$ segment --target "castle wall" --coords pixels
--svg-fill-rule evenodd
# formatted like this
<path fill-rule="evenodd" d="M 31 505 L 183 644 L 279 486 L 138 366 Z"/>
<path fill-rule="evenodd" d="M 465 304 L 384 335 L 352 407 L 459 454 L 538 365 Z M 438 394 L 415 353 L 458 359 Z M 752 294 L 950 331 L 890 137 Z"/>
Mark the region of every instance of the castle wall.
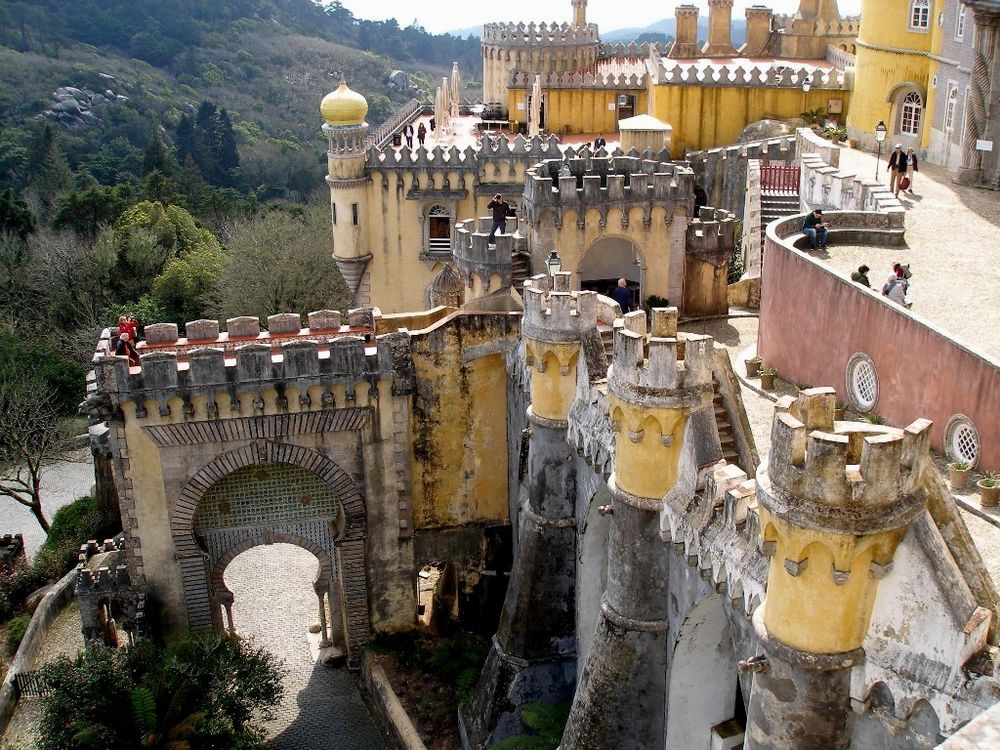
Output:
<path fill-rule="evenodd" d="M 590 134 L 599 133 L 609 134 L 617 132 L 619 116 L 617 103 L 620 93 L 635 96 L 634 115 L 647 112 L 648 96 L 647 91 L 639 89 L 625 90 L 577 88 L 551 89 L 543 87 L 546 102 L 545 115 L 545 129 L 552 133 Z M 509 89 L 508 94 L 508 103 L 511 120 L 525 122 L 527 115 L 527 99 L 530 91 L 522 89 Z"/>
<path fill-rule="evenodd" d="M 807 93 L 797 88 L 715 86 L 658 84 L 651 85 L 649 114 L 673 126 L 672 146 L 677 158 L 681 158 L 686 150 L 705 149 L 729 145 L 735 142 L 744 128 L 751 123 L 764 118 L 783 119 L 796 118 L 807 109 L 821 108 L 826 111 L 830 99 L 842 99 L 844 111 L 850 111 L 853 106 L 853 93 L 846 90 L 813 89 Z"/>
<path fill-rule="evenodd" d="M 517 341 L 520 320 L 517 316 L 497 314 L 468 316 L 457 315 L 413 336 L 413 362 L 417 387 L 413 402 L 413 417 L 409 426 L 412 443 L 411 469 L 413 480 L 414 527 L 423 530 L 475 524 L 505 524 L 509 522 L 508 506 L 506 350 Z"/>

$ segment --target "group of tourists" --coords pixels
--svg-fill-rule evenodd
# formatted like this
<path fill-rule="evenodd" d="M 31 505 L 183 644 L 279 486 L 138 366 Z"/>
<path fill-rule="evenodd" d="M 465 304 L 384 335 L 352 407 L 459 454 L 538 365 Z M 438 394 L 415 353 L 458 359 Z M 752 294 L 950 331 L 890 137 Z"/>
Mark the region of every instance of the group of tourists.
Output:
<path fill-rule="evenodd" d="M 912 307 L 912 303 L 908 298 L 909 280 L 912 275 L 909 264 L 903 264 L 895 262 L 892 271 L 881 290 L 882 294 L 897 304 L 908 309 Z M 871 285 L 868 275 L 870 268 L 866 265 L 861 265 L 851 276 L 852 281 L 871 289 Z"/>
<path fill-rule="evenodd" d="M 138 322 L 133 316 L 123 315 L 118 318 L 117 334 L 113 341 L 116 356 L 127 356 L 131 367 L 140 365 L 140 359 L 135 345 L 138 334 Z"/>
<path fill-rule="evenodd" d="M 890 189 L 897 198 L 901 190 L 911 195 L 913 194 L 913 186 L 915 174 L 919 170 L 917 157 L 912 146 L 904 154 L 902 144 L 898 142 L 888 160 L 887 170 L 890 174 Z"/>

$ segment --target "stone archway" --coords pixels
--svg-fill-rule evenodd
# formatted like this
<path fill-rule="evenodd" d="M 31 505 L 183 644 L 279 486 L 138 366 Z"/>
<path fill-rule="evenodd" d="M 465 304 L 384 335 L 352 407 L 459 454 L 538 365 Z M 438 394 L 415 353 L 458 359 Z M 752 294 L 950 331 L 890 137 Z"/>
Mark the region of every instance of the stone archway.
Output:
<path fill-rule="evenodd" d="M 731 629 L 719 594 L 713 594 L 698 603 L 686 617 L 677 635 L 671 661 L 667 699 L 667 734 L 666 747 L 681 747 L 691 750 L 710 750 L 712 739 L 712 727 L 735 717 L 737 694 L 737 665 L 732 644 Z"/>
<path fill-rule="evenodd" d="M 200 545 L 195 533 L 195 518 L 200 502 L 213 486 L 240 469 L 267 464 L 286 464 L 303 469 L 319 478 L 336 496 L 343 515 L 338 534 L 331 532 L 332 552 L 327 569 L 332 580 L 335 573 L 343 604 L 345 641 L 349 664 L 357 666 L 361 646 L 370 637 L 370 624 L 365 559 L 367 528 L 364 498 L 352 478 L 335 463 L 318 452 L 303 447 L 261 440 L 219 456 L 199 470 L 188 482 L 170 512 L 171 533 L 181 574 L 189 627 L 196 629 L 221 627 L 221 617 L 214 611 L 219 603 L 213 602 L 213 583 L 211 579 L 217 564 L 229 553 L 218 545 L 211 555 Z M 289 535 L 289 531 L 279 528 L 282 518 L 265 519 L 249 533 L 236 534 L 230 545 L 234 555 L 279 534 Z"/>
<path fill-rule="evenodd" d="M 577 271 L 581 289 L 596 291 L 602 294 L 608 294 L 619 278 L 625 278 L 632 290 L 635 304 L 641 304 L 643 292 L 643 273 L 645 262 L 640 248 L 627 238 L 613 235 L 605 235 L 590 245 L 581 259 Z"/>

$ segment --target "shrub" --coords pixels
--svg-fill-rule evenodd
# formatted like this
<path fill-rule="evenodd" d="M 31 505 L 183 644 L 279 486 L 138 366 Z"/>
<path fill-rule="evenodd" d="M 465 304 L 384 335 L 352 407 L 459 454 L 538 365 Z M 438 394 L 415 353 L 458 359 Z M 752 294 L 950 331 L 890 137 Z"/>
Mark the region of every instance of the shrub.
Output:
<path fill-rule="evenodd" d="M 17 616 L 10 620 L 7 626 L 5 637 L 5 645 L 7 654 L 11 656 L 15 654 L 20 644 L 31 621 L 31 614 L 26 613 Z"/>
<path fill-rule="evenodd" d="M 47 538 L 35 558 L 34 565 L 40 577 L 50 580 L 58 579 L 76 564 L 79 547 L 90 539 L 103 539 L 117 530 L 103 527 L 94 497 L 84 496 L 60 508 L 53 517 Z"/>
<path fill-rule="evenodd" d="M 23 607 L 24 601 L 28 595 L 42 586 L 46 583 L 46 578 L 39 570 L 22 561 L 18 561 L 11 572 L 7 575 L 0 575 L 0 621 L 8 620 L 19 610 Z"/>

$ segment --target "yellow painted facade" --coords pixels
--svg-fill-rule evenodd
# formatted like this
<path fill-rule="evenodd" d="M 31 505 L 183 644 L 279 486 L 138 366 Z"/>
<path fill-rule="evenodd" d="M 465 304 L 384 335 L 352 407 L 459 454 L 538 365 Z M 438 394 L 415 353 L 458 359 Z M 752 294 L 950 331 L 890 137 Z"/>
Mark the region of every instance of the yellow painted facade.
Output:
<path fill-rule="evenodd" d="M 648 92 L 636 90 L 625 91 L 585 88 L 544 89 L 545 105 L 545 129 L 549 132 L 559 134 L 601 133 L 608 134 L 617 132 L 619 119 L 618 98 L 623 94 L 635 97 L 634 111 L 626 116 L 647 113 L 649 98 Z M 508 108 L 510 121 L 525 122 L 528 111 L 527 99 L 530 91 L 522 89 L 509 89 L 508 94 Z"/>
<path fill-rule="evenodd" d="M 613 426 L 616 430 L 616 454 L 615 481 L 617 487 L 633 495 L 646 498 L 662 498 L 676 483 L 679 460 L 684 433 L 688 419 L 688 410 L 656 408 L 630 403 L 609 395 L 609 410 Z"/>
<path fill-rule="evenodd" d="M 679 155 L 688 150 L 697 150 L 734 144 L 746 125 L 761 119 L 781 119 L 798 118 L 802 112 L 818 108 L 828 111 L 830 100 L 841 100 L 844 113 L 851 111 L 853 104 L 851 91 L 813 89 L 807 93 L 798 88 L 701 86 L 695 85 L 649 85 L 649 114 L 673 126 L 673 152 Z"/>
<path fill-rule="evenodd" d="M 767 596 L 764 605 L 764 622 L 769 633 L 791 647 L 818 654 L 843 653 L 860 647 L 868 631 L 878 583 L 871 573 L 871 563 L 888 564 L 905 532 L 905 527 L 880 534 L 861 536 L 838 534 L 794 525 L 773 515 L 765 507 L 759 507 L 764 543 L 775 542 L 775 548 L 769 567 Z M 787 568 L 788 563 L 799 568 L 793 572 Z"/>
<path fill-rule="evenodd" d="M 545 419 L 560 421 L 566 419 L 576 394 L 576 368 L 581 346 L 577 343 L 568 343 L 560 344 L 534 341 L 526 338 L 525 343 L 526 358 L 532 363 L 531 386 L 531 407 L 534 414 Z"/>
<path fill-rule="evenodd" d="M 856 75 L 852 100 L 847 119 L 849 137 L 869 148 L 875 147 L 873 132 L 877 123 L 884 121 L 888 129 L 887 146 L 890 150 L 897 141 L 903 143 L 904 147 L 925 148 L 929 140 L 933 113 L 928 107 L 930 83 L 939 66 L 929 56 L 940 50 L 941 34 L 937 18 L 943 7 L 943 0 L 931 0 L 927 28 L 912 28 L 911 0 L 863 0 L 860 31 L 856 46 Z M 922 112 L 920 133 L 916 135 L 905 132 L 902 117 L 901 99 L 910 91 L 919 92 L 925 108 Z"/>

